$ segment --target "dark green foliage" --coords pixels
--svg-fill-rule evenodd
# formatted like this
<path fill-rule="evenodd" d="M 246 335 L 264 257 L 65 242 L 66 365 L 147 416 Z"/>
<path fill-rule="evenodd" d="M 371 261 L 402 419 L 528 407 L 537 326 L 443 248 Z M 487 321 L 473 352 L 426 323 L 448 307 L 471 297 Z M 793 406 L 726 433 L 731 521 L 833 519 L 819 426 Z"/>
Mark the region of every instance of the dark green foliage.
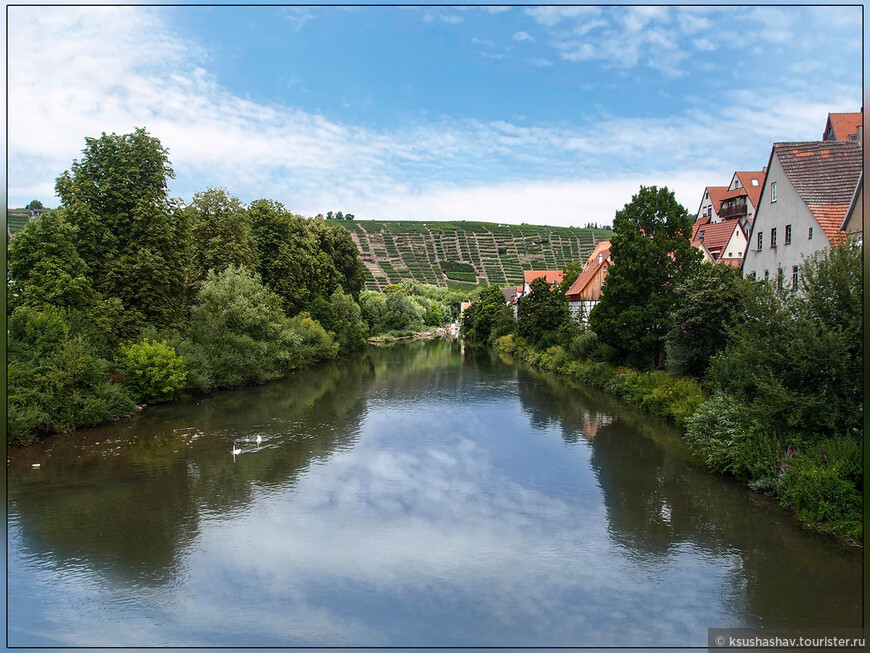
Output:
<path fill-rule="evenodd" d="M 473 302 L 466 310 L 462 319 L 462 334 L 469 342 L 477 344 L 487 344 L 504 335 L 511 333 L 517 327 L 512 310 L 506 306 L 504 295 L 498 287 L 491 286 L 481 290 L 477 301 Z"/>
<path fill-rule="evenodd" d="M 126 377 L 128 390 L 137 402 L 154 403 L 169 401 L 180 397 L 185 384 L 187 375 L 183 358 L 177 355 L 176 351 L 164 342 L 143 339 L 138 343 L 131 343 L 122 347 L 118 361 L 118 370 Z"/>
<path fill-rule="evenodd" d="M 366 324 L 362 319 L 360 306 L 354 301 L 353 297 L 345 293 L 340 287 L 332 294 L 330 306 L 333 319 L 332 329 L 324 325 L 327 330 L 334 331 L 336 340 L 339 345 L 339 353 L 347 353 L 358 351 L 365 347 L 367 331 Z"/>
<path fill-rule="evenodd" d="M 135 406 L 122 387 L 112 382 L 108 372 L 108 364 L 82 335 L 72 332 L 65 313 L 52 307 L 39 310 L 23 305 L 10 315 L 7 378 L 8 442 L 29 443 L 42 433 L 70 430 L 80 426 L 88 426 L 130 415 Z"/>
<path fill-rule="evenodd" d="M 334 309 L 332 303 L 321 297 L 317 297 L 309 306 L 307 311 L 313 319 L 317 320 L 326 331 L 336 332 L 336 318 Z"/>
<path fill-rule="evenodd" d="M 366 324 L 370 334 L 379 334 L 384 330 L 382 327 L 383 321 L 386 314 L 386 296 L 383 292 L 369 291 L 362 291 L 360 298 L 361 317 Z"/>
<path fill-rule="evenodd" d="M 143 129 L 136 129 L 131 135 L 103 134 L 99 139 L 87 138 L 82 157 L 57 179 L 56 190 L 70 223 L 77 227 L 76 238 L 77 250 L 87 265 L 96 290 L 105 296 L 120 298 L 125 312 L 121 325 L 122 332 L 131 336 L 148 322 L 161 326 L 179 324 L 185 318 L 187 294 L 184 280 L 186 231 L 187 221 L 176 217 L 178 208 L 168 197 L 167 179 L 174 177 L 165 148 Z"/>
<path fill-rule="evenodd" d="M 661 368 L 665 362 L 665 338 L 674 323 L 671 314 L 676 305 L 675 286 L 680 279 L 692 274 L 700 263 L 701 253 L 690 244 L 691 223 L 686 209 L 679 204 L 667 188 L 641 187 L 639 193 L 615 215 L 611 251 L 613 263 L 599 303 L 591 312 L 590 324 L 601 340 L 615 348 L 619 360 L 641 368 Z"/>
<path fill-rule="evenodd" d="M 473 272 L 456 272 L 452 271 L 446 273 L 447 278 L 456 281 L 473 283 L 477 281 L 477 275 Z"/>
<path fill-rule="evenodd" d="M 28 203 L 25 208 L 29 210 L 39 209 L 43 209 L 45 208 L 41 201 L 35 199 Z"/>
<path fill-rule="evenodd" d="M 746 316 L 730 332 L 731 346 L 712 359 L 708 379 L 712 387 L 727 394 L 744 407 L 767 436 L 817 444 L 821 438 L 860 433 L 863 427 L 863 278 L 860 247 L 842 246 L 827 251 L 807 262 L 803 268 L 802 294 L 780 294 L 767 284 L 753 283 L 745 300 Z"/>
<path fill-rule="evenodd" d="M 252 271 L 256 271 L 256 258 L 250 224 L 245 207 L 238 198 L 231 196 L 226 190 L 213 188 L 195 194 L 191 205 L 186 209 L 190 217 L 190 225 L 194 256 L 198 279 L 203 279 L 209 270 L 220 272 L 230 266 L 245 267 Z"/>
<path fill-rule="evenodd" d="M 198 302 L 191 310 L 192 339 L 200 346 L 207 360 L 213 382 L 216 387 L 232 387 L 269 380 L 320 356 L 330 358 L 335 355 L 337 348 L 319 324 L 308 318 L 308 322 L 299 321 L 296 326 L 282 314 L 280 298 L 264 286 L 258 278 L 244 269 L 231 266 L 219 274 L 210 272 L 203 283 Z"/>
<path fill-rule="evenodd" d="M 517 333 L 534 345 L 540 343 L 541 347 L 545 348 L 556 344 L 559 336 L 559 330 L 567 323 L 569 316 L 569 310 L 565 296 L 558 286 L 552 286 L 543 278 L 537 278 L 530 283 L 530 293 L 522 298 L 519 303 L 517 321 Z M 501 302 L 504 303 L 504 295 Z"/>
<path fill-rule="evenodd" d="M 363 285 L 363 267 L 358 258 L 358 251 L 348 231 L 339 225 L 320 220 L 309 220 L 287 212 L 281 204 L 267 200 L 257 200 L 251 204 L 248 210 L 252 226 L 255 246 L 259 262 L 258 269 L 264 283 L 281 298 L 284 310 L 291 315 L 305 309 L 317 297 L 329 298 L 338 287 L 357 298 Z"/>
<path fill-rule="evenodd" d="M 440 264 L 441 269 L 446 273 L 455 272 L 475 273 L 475 268 L 471 264 L 454 261 L 442 261 Z"/>
<path fill-rule="evenodd" d="M 668 369 L 678 375 L 690 375 L 701 379 L 706 372 L 711 357 L 725 348 L 727 341 L 727 329 L 734 326 L 739 318 L 745 313 L 744 302 L 747 292 L 745 286 L 751 282 L 744 280 L 739 270 L 726 265 L 700 265 L 694 275 L 682 278 L 675 286 L 674 293 L 675 305 L 672 311 L 673 325 L 668 335 L 666 345 Z"/>
<path fill-rule="evenodd" d="M 406 330 L 411 329 L 417 331 L 422 330 L 422 320 L 425 310 L 407 296 L 404 291 L 390 293 L 386 298 L 385 305 L 386 310 L 382 325 L 386 330 Z"/>

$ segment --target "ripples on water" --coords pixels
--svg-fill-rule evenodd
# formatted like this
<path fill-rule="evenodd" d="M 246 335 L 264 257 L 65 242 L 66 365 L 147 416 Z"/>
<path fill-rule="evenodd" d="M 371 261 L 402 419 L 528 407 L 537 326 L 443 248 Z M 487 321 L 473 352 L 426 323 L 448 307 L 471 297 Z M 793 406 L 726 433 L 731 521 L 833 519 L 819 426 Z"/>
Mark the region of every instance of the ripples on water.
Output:
<path fill-rule="evenodd" d="M 147 410 L 124 422 L 13 451 L 9 471 L 9 644 L 270 646 L 279 645 L 678 645 L 704 646 L 708 626 L 860 626 L 861 558 L 826 538 L 802 531 L 775 506 L 734 483 L 696 468 L 673 428 L 603 396 L 546 376 L 519 370 L 490 356 L 435 342 L 371 351 L 360 360 L 337 362 L 264 386 Z M 243 452 L 230 456 L 231 443 L 238 442 Z"/>

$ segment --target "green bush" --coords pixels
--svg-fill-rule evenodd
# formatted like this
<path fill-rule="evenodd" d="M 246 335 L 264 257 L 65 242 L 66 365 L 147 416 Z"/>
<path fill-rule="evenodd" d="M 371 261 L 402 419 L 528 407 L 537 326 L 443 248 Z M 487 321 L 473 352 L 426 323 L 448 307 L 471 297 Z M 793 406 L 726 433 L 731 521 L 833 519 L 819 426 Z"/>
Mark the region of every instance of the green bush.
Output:
<path fill-rule="evenodd" d="M 125 345 L 121 348 L 117 368 L 126 377 L 128 388 L 136 402 L 155 403 L 173 400 L 181 396 L 186 381 L 187 373 L 183 358 L 178 355 L 175 350 L 164 342 L 144 339 L 138 343 Z"/>
<path fill-rule="evenodd" d="M 108 362 L 99 356 L 99 350 L 84 337 L 71 331 L 68 312 L 46 307 L 43 311 L 22 305 L 9 318 L 7 382 L 7 441 L 22 444 L 30 443 L 43 433 L 64 431 L 118 419 L 130 414 L 135 406 L 123 388 L 111 380 L 108 371 Z"/>

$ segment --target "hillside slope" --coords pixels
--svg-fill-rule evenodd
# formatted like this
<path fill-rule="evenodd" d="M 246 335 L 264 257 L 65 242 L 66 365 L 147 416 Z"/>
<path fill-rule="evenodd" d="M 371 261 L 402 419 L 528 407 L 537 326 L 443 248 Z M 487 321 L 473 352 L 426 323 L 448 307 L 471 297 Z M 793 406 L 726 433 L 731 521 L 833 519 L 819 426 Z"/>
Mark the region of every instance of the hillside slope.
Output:
<path fill-rule="evenodd" d="M 461 221 L 450 222 L 382 221 L 361 220 L 357 221 L 335 221 L 349 230 L 360 251 L 360 257 L 366 268 L 366 287 L 374 290 L 405 279 L 414 279 L 423 283 L 472 287 L 476 284 L 505 286 L 521 284 L 524 269 L 562 269 L 569 261 L 585 262 L 597 242 L 608 239 L 613 233 L 606 229 L 594 229 Z"/>

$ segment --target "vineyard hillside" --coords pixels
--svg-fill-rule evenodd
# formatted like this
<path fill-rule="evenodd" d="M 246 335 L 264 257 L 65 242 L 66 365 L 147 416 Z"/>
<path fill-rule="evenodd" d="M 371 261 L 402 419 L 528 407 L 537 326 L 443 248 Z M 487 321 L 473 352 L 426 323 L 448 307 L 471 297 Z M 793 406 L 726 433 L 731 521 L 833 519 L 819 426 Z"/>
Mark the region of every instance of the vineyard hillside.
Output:
<path fill-rule="evenodd" d="M 360 251 L 360 257 L 365 267 L 366 288 L 374 290 L 381 289 L 388 284 L 412 278 L 422 283 L 472 288 L 476 285 L 516 286 L 522 283 L 524 270 L 541 269 L 562 269 L 570 262 L 584 263 L 598 242 L 609 239 L 613 233 L 607 229 L 502 224 L 464 221 L 444 222 L 358 220 L 354 221 L 335 221 L 349 230 Z"/>

